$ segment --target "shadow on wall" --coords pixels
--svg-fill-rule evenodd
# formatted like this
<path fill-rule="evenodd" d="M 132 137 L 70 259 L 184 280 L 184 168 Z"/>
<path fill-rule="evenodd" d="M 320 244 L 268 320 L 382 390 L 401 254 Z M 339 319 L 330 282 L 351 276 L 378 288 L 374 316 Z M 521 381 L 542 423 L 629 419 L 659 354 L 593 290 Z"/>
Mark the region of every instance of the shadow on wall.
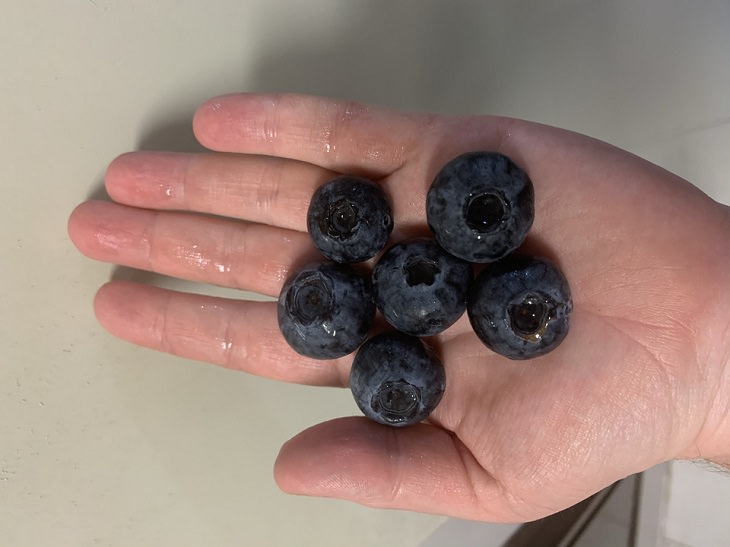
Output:
<path fill-rule="evenodd" d="M 238 17 L 256 17 L 257 36 L 247 36 L 248 51 L 254 58 L 242 69 L 242 58 L 234 59 L 228 72 L 209 75 L 204 88 L 199 80 L 194 82 L 198 96 L 179 106 L 168 119 L 156 119 L 140 138 L 140 149 L 200 150 L 190 130 L 190 118 L 200 100 L 232 91 L 273 92 L 296 92 L 362 101 L 398 109 L 453 114 L 491 113 L 528 118 L 559 125 L 569 119 L 576 130 L 612 126 L 617 99 L 607 91 L 606 83 L 616 81 L 616 53 L 610 45 L 615 39 L 617 5 L 579 0 L 558 0 L 550 2 L 495 0 L 487 6 L 479 2 L 450 3 L 433 0 L 374 1 L 295 3 L 270 1 L 265 9 L 242 7 Z M 215 19 L 199 23 L 215 25 Z M 601 109 L 595 108 L 600 97 Z"/>
<path fill-rule="evenodd" d="M 510 46 L 504 41 L 504 51 L 489 49 L 496 34 L 503 33 L 504 16 L 492 19 L 484 16 L 487 10 L 477 2 L 460 2 L 457 9 L 452 3 L 412 0 L 398 3 L 376 2 L 356 2 L 337 6 L 324 32 L 306 36 L 301 43 L 274 40 L 261 51 L 261 60 L 248 77 L 255 91 L 290 91 L 359 100 L 407 110 L 432 110 L 451 113 L 469 113 L 482 109 L 496 81 L 490 80 L 490 64 L 505 54 Z M 267 21 L 273 26 L 280 25 L 275 21 Z M 496 7 L 494 12 L 506 10 Z"/>
<path fill-rule="evenodd" d="M 380 1 L 336 2 L 319 2 L 315 5 L 272 2 L 272 6 L 259 15 L 260 34 L 253 42 L 258 43 L 257 59 L 239 75 L 222 74 L 203 90 L 209 97 L 234 91 L 273 92 L 295 92 L 351 99 L 407 110 L 463 114 L 483 111 L 507 87 L 492 76 L 502 71 L 508 57 L 516 53 L 515 40 L 506 35 L 523 17 L 522 10 L 503 0 L 486 10 L 479 2 L 461 2 L 457 9 L 453 4 L 431 0 L 408 0 L 396 3 Z M 139 137 L 139 149 L 162 149 L 190 152 L 203 150 L 195 140 L 190 125 L 192 113 L 198 105 L 198 97 L 181 106 L 178 98 L 170 98 L 179 105 L 169 118 L 158 119 Z M 251 8 L 242 8 L 241 16 L 250 15 Z"/>

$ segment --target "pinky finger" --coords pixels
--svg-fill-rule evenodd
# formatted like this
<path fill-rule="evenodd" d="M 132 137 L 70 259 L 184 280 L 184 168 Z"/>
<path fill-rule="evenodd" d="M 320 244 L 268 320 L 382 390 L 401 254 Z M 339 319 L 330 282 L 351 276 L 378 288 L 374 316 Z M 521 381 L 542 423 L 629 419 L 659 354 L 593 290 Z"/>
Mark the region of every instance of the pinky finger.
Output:
<path fill-rule="evenodd" d="M 294 383 L 327 386 L 343 386 L 349 370 L 349 360 L 345 358 L 331 361 L 309 359 L 298 354 L 289 347 L 279 331 L 276 316 L 276 303 L 227 299 L 186 293 L 123 281 L 112 281 L 101 288 L 96 296 L 94 304 L 96 314 L 101 324 L 113 335 L 138 345 L 190 359 L 202 361 L 268 378 Z"/>

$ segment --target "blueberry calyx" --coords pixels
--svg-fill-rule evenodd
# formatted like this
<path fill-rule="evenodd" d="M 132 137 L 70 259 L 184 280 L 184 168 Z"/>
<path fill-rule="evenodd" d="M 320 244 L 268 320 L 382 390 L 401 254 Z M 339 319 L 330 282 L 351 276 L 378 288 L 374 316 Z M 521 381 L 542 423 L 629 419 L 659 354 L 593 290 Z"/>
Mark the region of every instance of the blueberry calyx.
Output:
<path fill-rule="evenodd" d="M 321 230 L 326 233 L 331 237 L 341 240 L 347 239 L 353 236 L 359 226 L 358 209 L 354 204 L 346 200 L 340 200 L 332 205 L 329 210 L 329 214 L 323 217 L 321 223 Z"/>
<path fill-rule="evenodd" d="M 498 230 L 504 219 L 507 214 L 507 207 L 502 197 L 493 192 L 486 192 L 474 195 L 470 198 L 466 205 L 465 218 L 468 226 L 478 232 L 487 234 Z"/>
<path fill-rule="evenodd" d="M 401 378 L 400 380 L 386 382 L 381 386 L 373 396 L 371 400 L 371 407 L 375 412 L 379 412 L 384 419 L 393 424 L 397 423 L 406 422 L 414 418 L 418 412 L 421 395 L 420 390 L 415 386 Z"/>
<path fill-rule="evenodd" d="M 540 339 L 547 329 L 556 305 L 549 297 L 534 293 L 528 293 L 517 298 L 515 302 L 508 306 L 508 317 L 513 331 L 519 336 L 527 340 L 536 341 Z"/>
<path fill-rule="evenodd" d="M 406 282 L 408 286 L 425 285 L 429 286 L 433 284 L 437 276 L 441 271 L 438 265 L 435 261 L 423 256 L 414 256 L 407 259 L 403 268 L 403 272 L 406 278 Z"/>
<path fill-rule="evenodd" d="M 332 311 L 334 301 L 331 283 L 324 277 L 320 271 L 303 272 L 298 281 L 286 295 L 286 306 L 289 313 L 304 325 L 309 325 L 316 321 L 327 317 Z"/>

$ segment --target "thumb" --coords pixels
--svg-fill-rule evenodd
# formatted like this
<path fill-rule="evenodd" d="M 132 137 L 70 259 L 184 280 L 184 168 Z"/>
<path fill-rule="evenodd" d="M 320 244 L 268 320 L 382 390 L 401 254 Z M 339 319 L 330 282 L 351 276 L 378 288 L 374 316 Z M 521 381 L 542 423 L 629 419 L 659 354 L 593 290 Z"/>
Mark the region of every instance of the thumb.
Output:
<path fill-rule="evenodd" d="M 424 424 L 403 428 L 384 426 L 363 418 L 350 417 L 324 422 L 302 432 L 283 445 L 274 467 L 275 480 L 283 491 L 294 494 L 343 499 L 371 507 L 401 509 L 472 519 L 496 521 L 513 521 L 518 517 L 510 508 L 497 483 L 480 465 L 456 436 L 436 426 Z"/>

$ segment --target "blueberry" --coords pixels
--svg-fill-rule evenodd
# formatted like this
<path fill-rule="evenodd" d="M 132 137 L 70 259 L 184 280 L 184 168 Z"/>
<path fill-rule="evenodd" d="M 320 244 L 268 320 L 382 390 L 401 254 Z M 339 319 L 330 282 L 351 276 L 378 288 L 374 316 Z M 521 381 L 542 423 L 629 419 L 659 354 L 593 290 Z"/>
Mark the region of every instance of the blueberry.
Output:
<path fill-rule="evenodd" d="M 439 244 L 448 252 L 458 257 L 471 262 L 485 263 L 495 261 L 516 250 L 522 243 L 533 222 L 534 216 L 534 188 L 528 175 L 504 155 L 493 152 L 469 152 L 449 161 L 437 174 L 427 194 L 427 221 Z"/>
<path fill-rule="evenodd" d="M 498 262 L 486 266 L 473 282 L 467 302 L 467 313 L 474 330 L 483 343 L 495 352 L 512 359 L 529 359 L 550 352 L 562 342 L 569 330 L 572 301 L 569 285 L 561 272 L 548 259 L 520 254 L 512 254 Z"/>
<path fill-rule="evenodd" d="M 451 326 L 465 311 L 468 288 L 472 278 L 471 265 L 447 253 L 431 238 L 415 238 L 397 243 L 388 249 L 379 260 L 372 273 L 372 283 L 376 305 L 388 322 L 399 331 L 415 336 L 428 336 L 436 334 Z"/>
<path fill-rule="evenodd" d="M 278 299 L 278 321 L 281 332 L 291 347 L 300 354 L 317 359 L 331 359 L 341 357 L 355 351 L 366 338 L 375 316 L 375 307 L 369 282 L 350 265 L 327 262 L 308 264 L 285 283 Z"/>
<path fill-rule="evenodd" d="M 309 206 L 307 216 L 307 227 L 314 243 L 325 256 L 333 261 L 351 263 L 364 261 L 370 259 L 383 249 L 393 228 L 392 212 L 386 196 L 380 186 L 369 180 L 358 177 L 342 175 L 326 183 L 315 192 Z"/>
<path fill-rule="evenodd" d="M 350 388 L 357 404 L 365 416 L 379 423 L 400 427 L 417 423 L 428 417 L 441 400 L 445 387 L 445 373 L 443 365 L 434 352 L 419 339 L 399 332 L 387 332 L 375 336 L 364 343 L 356 354 L 350 373 Z"/>

